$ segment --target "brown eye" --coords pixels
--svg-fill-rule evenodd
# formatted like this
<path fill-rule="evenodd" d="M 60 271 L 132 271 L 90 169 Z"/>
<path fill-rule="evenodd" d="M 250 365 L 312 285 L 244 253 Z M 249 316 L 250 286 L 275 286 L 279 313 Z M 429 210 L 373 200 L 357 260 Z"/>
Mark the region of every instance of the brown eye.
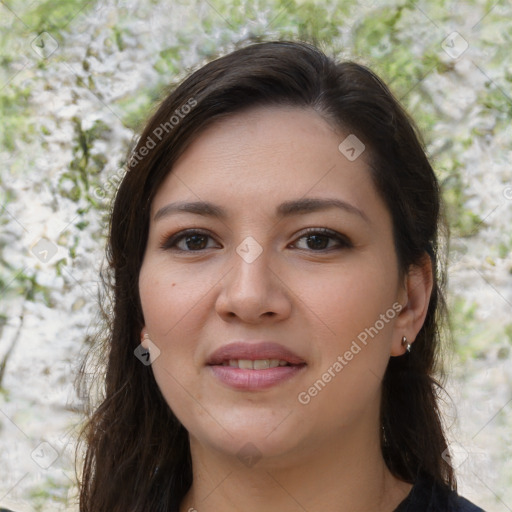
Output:
<path fill-rule="evenodd" d="M 326 228 L 319 229 L 310 229 L 297 240 L 306 240 L 302 247 L 298 247 L 297 241 L 294 245 L 298 248 L 318 252 L 333 250 L 343 248 L 353 247 L 353 245 L 347 237 L 341 234 Z"/>
<path fill-rule="evenodd" d="M 199 234 L 194 235 L 190 235 L 183 238 L 186 247 L 190 250 L 198 250 L 206 248 L 208 243 L 207 241 L 208 237 L 205 235 Z"/>
<path fill-rule="evenodd" d="M 328 248 L 330 237 L 324 235 L 320 235 L 316 234 L 317 235 L 308 235 L 306 238 L 306 242 L 310 249 L 318 249 L 322 250 Z"/>
<path fill-rule="evenodd" d="M 165 239 L 161 245 L 160 248 L 164 250 L 173 250 L 187 252 L 196 252 L 213 247 L 215 246 L 209 245 L 209 240 L 213 240 L 210 234 L 197 230 L 185 230 Z"/>

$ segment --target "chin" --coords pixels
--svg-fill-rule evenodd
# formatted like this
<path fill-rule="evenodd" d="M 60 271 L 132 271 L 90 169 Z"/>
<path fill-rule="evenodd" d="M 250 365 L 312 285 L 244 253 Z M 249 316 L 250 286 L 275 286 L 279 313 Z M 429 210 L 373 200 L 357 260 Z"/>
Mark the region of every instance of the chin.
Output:
<path fill-rule="evenodd" d="M 286 419 L 288 412 L 281 417 L 277 417 L 274 412 L 267 415 L 256 411 L 251 415 L 247 415 L 243 418 L 216 416 L 222 426 L 226 426 L 225 429 L 221 427 L 216 422 L 214 427 L 209 421 L 207 425 L 190 426 L 189 434 L 201 445 L 206 446 L 230 456 L 234 456 L 243 461 L 246 457 L 254 459 L 284 457 L 299 448 L 304 434 L 299 427 Z"/>

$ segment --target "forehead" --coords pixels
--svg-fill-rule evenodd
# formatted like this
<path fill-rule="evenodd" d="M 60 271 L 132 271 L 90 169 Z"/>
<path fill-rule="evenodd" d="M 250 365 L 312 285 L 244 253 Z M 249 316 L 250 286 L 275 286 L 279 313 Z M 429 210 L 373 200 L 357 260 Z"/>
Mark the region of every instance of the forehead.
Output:
<path fill-rule="evenodd" d="M 340 151 L 339 146 L 349 134 L 337 130 L 314 110 L 289 107 L 270 107 L 253 109 L 235 114 L 212 124 L 199 134 L 177 161 L 158 190 L 152 205 L 152 216 L 169 201 L 186 200 L 194 201 L 206 200 L 220 204 L 228 211 L 245 210 L 256 207 L 260 209 L 273 208 L 281 202 L 302 197 L 334 197 L 351 202 L 356 207 L 366 211 L 376 202 L 383 206 L 371 179 L 364 151 L 357 159 L 351 161 Z"/>

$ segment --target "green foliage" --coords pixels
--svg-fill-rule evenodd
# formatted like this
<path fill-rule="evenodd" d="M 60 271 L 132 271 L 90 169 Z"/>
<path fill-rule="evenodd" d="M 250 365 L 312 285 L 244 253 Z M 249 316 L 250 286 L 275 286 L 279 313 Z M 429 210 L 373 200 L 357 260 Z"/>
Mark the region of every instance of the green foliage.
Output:
<path fill-rule="evenodd" d="M 43 510 L 47 510 L 47 506 L 51 503 L 55 505 L 58 504 L 65 505 L 68 503 L 67 494 L 70 487 L 70 480 L 66 483 L 57 480 L 51 477 L 47 476 L 41 484 L 33 487 L 30 492 L 31 503 L 36 512 L 42 512 Z"/>
<path fill-rule="evenodd" d="M 346 24 L 349 9 L 348 4 L 337 5 L 335 9 L 329 6 L 331 11 L 324 2 L 309 1 L 303 2 L 288 2 L 281 0 L 278 4 L 274 12 L 278 14 L 272 21 L 272 26 L 278 25 L 284 37 L 292 38 L 297 37 L 302 40 L 310 41 L 319 44 L 332 42 L 339 36 L 341 27 Z"/>
<path fill-rule="evenodd" d="M 462 362 L 463 363 L 472 358 L 483 359 L 489 356 L 491 347 L 495 347 L 497 351 L 498 357 L 508 356 L 509 352 L 508 344 L 512 344 L 512 324 L 501 325 L 492 318 L 484 320 L 478 318 L 478 304 L 455 295 L 451 299 L 449 304 L 450 308 L 449 322 L 451 330 L 454 336 L 456 352 Z"/>
<path fill-rule="evenodd" d="M 94 7 L 95 3 L 88 0 L 48 0 L 41 2 L 27 4 L 21 0 L 12 2 L 12 10 L 18 13 L 22 13 L 24 23 L 29 26 L 35 33 L 39 34 L 46 31 L 52 33 L 53 37 L 58 37 L 60 30 L 64 30 L 77 15 L 82 11 Z"/>
<path fill-rule="evenodd" d="M 2 120 L 0 124 L 0 144 L 8 151 L 12 152 L 16 150 L 17 144 L 17 140 L 21 139 L 27 142 L 33 138 L 33 133 L 28 121 L 29 118 L 31 90 L 28 84 L 20 86 L 14 84 L 10 87 L 7 87 L 0 91 L 0 116 Z"/>
<path fill-rule="evenodd" d="M 162 86 L 158 86 L 141 92 L 141 94 L 134 97 L 129 97 L 119 101 L 119 105 L 123 112 L 123 125 L 137 133 L 141 131 L 144 123 L 148 119 L 149 115 L 155 107 L 155 104 L 159 102 Z M 176 72 L 169 69 L 169 72 L 167 76 L 171 76 Z M 159 72 L 163 73 L 163 65 L 159 70 Z"/>
<path fill-rule="evenodd" d="M 98 207 L 98 202 L 91 193 L 91 189 L 93 185 L 98 185 L 98 176 L 103 169 L 106 163 L 106 157 L 102 155 L 93 155 L 91 151 L 95 141 L 99 139 L 107 138 L 111 130 L 104 122 L 97 120 L 90 129 L 86 130 L 82 129 L 82 121 L 78 118 L 74 118 L 73 121 L 75 132 L 74 144 L 72 150 L 73 158 L 69 165 L 68 170 L 62 174 L 59 180 L 59 189 L 62 196 L 67 197 L 73 201 L 78 202 L 84 197 L 89 204 L 89 207 Z M 88 209 L 77 212 L 82 214 L 88 211 Z"/>
<path fill-rule="evenodd" d="M 506 325 L 504 331 L 507 340 L 512 346 L 512 323 L 510 323 Z"/>

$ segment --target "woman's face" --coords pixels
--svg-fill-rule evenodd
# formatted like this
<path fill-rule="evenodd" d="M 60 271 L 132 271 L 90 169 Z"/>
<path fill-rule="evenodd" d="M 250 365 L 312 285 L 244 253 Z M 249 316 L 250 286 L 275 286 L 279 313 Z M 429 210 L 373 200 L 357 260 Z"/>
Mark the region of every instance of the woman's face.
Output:
<path fill-rule="evenodd" d="M 211 125 L 187 148 L 159 189 L 152 204 L 149 236 L 139 280 L 145 328 L 153 344 L 153 373 L 164 398 L 190 434 L 191 442 L 232 455 L 250 448 L 269 456 L 293 456 L 359 432 L 374 432 L 378 425 L 381 382 L 390 356 L 403 354 L 399 311 L 406 298 L 403 282 L 399 279 L 390 215 L 374 186 L 365 160 L 367 152 L 354 159 L 361 147 L 350 150 L 352 138 L 337 148 L 349 134 L 338 133 L 313 110 L 275 108 L 249 110 Z"/>

